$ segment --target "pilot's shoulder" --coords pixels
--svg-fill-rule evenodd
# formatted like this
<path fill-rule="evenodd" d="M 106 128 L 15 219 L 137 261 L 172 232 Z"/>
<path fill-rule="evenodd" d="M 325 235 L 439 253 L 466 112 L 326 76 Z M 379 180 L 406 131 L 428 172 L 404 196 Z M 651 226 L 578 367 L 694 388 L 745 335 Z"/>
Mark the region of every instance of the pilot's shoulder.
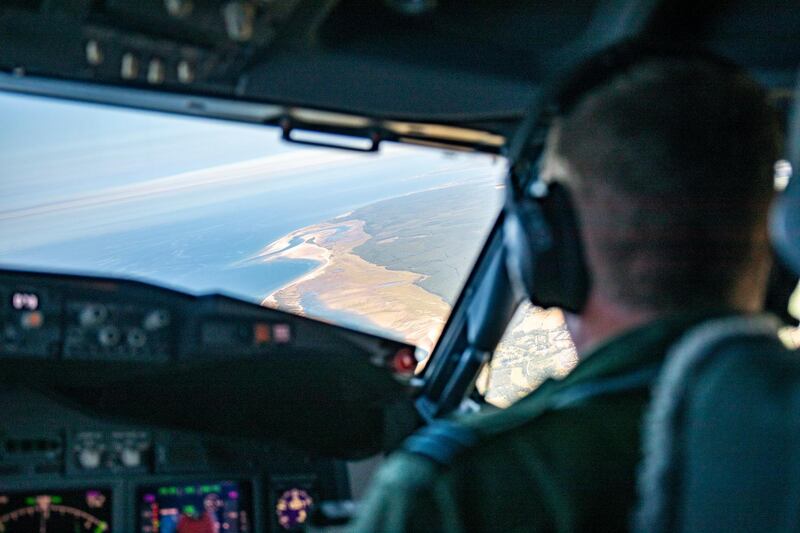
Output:
<path fill-rule="evenodd" d="M 476 435 L 476 449 L 495 446 L 499 441 L 523 436 L 527 439 L 535 439 L 537 435 L 543 435 L 552 430 L 551 426 L 569 422 L 580 409 L 554 410 L 548 408 L 547 400 L 535 392 L 504 409 L 490 407 L 480 412 L 458 418 L 458 423 Z"/>
<path fill-rule="evenodd" d="M 558 409 L 544 407 L 538 398 L 528 397 L 523 399 L 506 409 L 496 409 L 462 418 L 457 422 L 474 436 L 473 445 L 465 448 L 454 463 L 461 465 L 475 465 L 487 463 L 493 466 L 519 453 L 530 456 L 547 456 L 549 461 L 556 463 L 563 461 L 575 463 L 575 457 L 588 458 L 616 447 L 622 435 L 637 440 L 645 397 L 638 392 L 617 394 L 612 398 L 601 398 Z"/>

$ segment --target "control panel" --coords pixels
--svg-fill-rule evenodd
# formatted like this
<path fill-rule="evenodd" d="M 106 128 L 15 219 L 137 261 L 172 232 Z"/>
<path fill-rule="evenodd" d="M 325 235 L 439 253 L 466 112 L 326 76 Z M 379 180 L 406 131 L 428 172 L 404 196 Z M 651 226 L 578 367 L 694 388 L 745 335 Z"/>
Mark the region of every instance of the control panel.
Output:
<path fill-rule="evenodd" d="M 2 336 L 0 340 L 0 353 L 13 356 L 23 354 L 30 357 L 40 357 L 44 358 L 56 355 L 60 348 L 61 327 L 60 323 L 61 303 L 59 299 L 52 299 L 47 289 L 35 288 L 22 283 L 11 287 L 0 287 L 0 320 L 2 324 Z"/>
<path fill-rule="evenodd" d="M 6 533 L 61 532 L 222 533 L 244 533 L 302 531 L 310 520 L 313 504 L 318 501 L 350 498 L 345 462 L 316 458 L 276 444 L 107 422 L 75 411 L 38 392 L 23 389 L 0 392 L 4 415 L 0 422 L 0 530 Z"/>
<path fill-rule="evenodd" d="M 388 370 L 399 379 L 412 377 L 416 363 L 398 366 L 397 362 L 414 356 L 413 346 L 350 330 L 220 295 L 194 296 L 132 280 L 0 270 L 0 359 L 43 359 L 47 360 L 122 363 L 172 363 L 182 361 L 221 361 L 269 355 L 282 356 L 321 350 L 362 352 L 374 365 Z"/>
<path fill-rule="evenodd" d="M 122 304 L 74 301 L 67 303 L 63 354 L 65 358 L 84 358 L 91 359 L 101 356 L 108 359 L 129 360 L 167 360 L 170 352 L 170 342 L 168 328 L 171 318 L 169 310 L 154 308 L 149 309 L 133 304 Z"/>
<path fill-rule="evenodd" d="M 132 280 L 0 270 L 0 406 L 0 531 L 114 531 L 151 533 L 296 531 L 305 528 L 316 502 L 350 498 L 345 458 L 364 457 L 393 447 L 417 426 L 412 392 L 415 347 L 219 295 L 195 296 Z"/>
<path fill-rule="evenodd" d="M 175 308 L 166 309 L 148 301 L 149 294 L 142 294 L 143 301 L 123 301 L 116 295 L 112 284 L 97 283 L 91 286 L 80 284 L 74 287 L 57 288 L 33 277 L 21 275 L 4 275 L 0 273 L 0 320 L 2 324 L 2 336 L 0 340 L 0 357 L 121 361 L 166 361 L 175 349 L 175 341 L 169 328 Z"/>
<path fill-rule="evenodd" d="M 131 0 L 107 0 L 101 3 L 84 0 L 57 3 L 21 0 L 4 2 L 0 14 L 0 35 L 17 29 L 27 36 L 14 50 L 0 51 L 0 68 L 17 68 L 37 72 L 49 72 L 68 65 L 79 69 L 81 79 L 106 79 L 147 87 L 198 87 L 208 89 L 232 88 L 236 83 L 238 68 L 251 53 L 268 49 L 294 12 L 297 0 Z M 50 27 L 57 20 L 61 31 L 45 40 Z M 60 50 L 60 61 L 51 53 L 42 53 L 48 45 Z"/>
<path fill-rule="evenodd" d="M 107 472 L 122 471 L 147 471 L 148 465 L 152 463 L 153 445 L 153 437 L 151 432 L 131 430 L 101 431 L 94 430 L 81 430 L 72 435 L 71 442 L 71 449 L 67 451 L 71 456 L 67 462 L 67 468 L 71 467 L 79 471 L 103 471 Z"/>

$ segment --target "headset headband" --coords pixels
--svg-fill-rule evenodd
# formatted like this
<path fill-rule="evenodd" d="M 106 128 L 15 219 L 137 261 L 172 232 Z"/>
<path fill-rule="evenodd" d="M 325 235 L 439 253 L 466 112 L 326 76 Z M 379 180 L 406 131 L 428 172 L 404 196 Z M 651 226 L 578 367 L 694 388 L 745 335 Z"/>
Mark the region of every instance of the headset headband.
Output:
<path fill-rule="evenodd" d="M 550 112 L 559 115 L 565 115 L 572 111 L 586 94 L 634 67 L 648 61 L 671 59 L 683 61 L 699 60 L 730 72 L 741 72 L 742 68 L 730 61 L 705 49 L 687 45 L 637 40 L 629 40 L 610 47 L 585 61 L 558 82 L 552 86 L 556 94 L 550 94 Z"/>
<path fill-rule="evenodd" d="M 584 60 L 553 79 L 533 102 L 524 120 L 514 137 L 508 156 L 513 169 L 519 169 L 518 164 L 524 161 L 527 157 L 530 141 L 537 129 L 554 118 L 570 113 L 587 93 L 609 82 L 621 74 L 646 61 L 662 59 L 674 59 L 684 61 L 693 59 L 700 60 L 732 72 L 742 71 L 741 67 L 727 59 L 697 46 L 633 38 L 622 41 L 604 49 Z M 518 176 L 522 173 L 513 172 Z"/>

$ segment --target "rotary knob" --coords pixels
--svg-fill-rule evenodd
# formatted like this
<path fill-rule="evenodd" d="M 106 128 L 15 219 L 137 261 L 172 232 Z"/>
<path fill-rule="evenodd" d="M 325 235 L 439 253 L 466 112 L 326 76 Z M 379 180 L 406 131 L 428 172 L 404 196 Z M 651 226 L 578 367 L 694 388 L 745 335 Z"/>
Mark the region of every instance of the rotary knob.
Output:
<path fill-rule="evenodd" d="M 84 448 L 77 454 L 77 460 L 80 466 L 84 469 L 89 470 L 98 468 L 100 466 L 102 458 L 102 454 L 99 450 L 92 448 Z"/>
<path fill-rule="evenodd" d="M 111 347 L 115 346 L 119 343 L 121 339 L 121 335 L 119 329 L 114 326 L 105 326 L 98 331 L 98 341 L 101 346 L 107 347 Z"/>
<path fill-rule="evenodd" d="M 150 312 L 144 318 L 142 326 L 146 331 L 153 331 L 161 329 L 170 324 L 170 315 L 168 311 L 156 309 Z"/>
<path fill-rule="evenodd" d="M 129 468 L 135 468 L 141 466 L 142 460 L 142 454 L 140 450 L 133 448 L 126 447 L 121 450 L 119 458 L 122 465 Z"/>
<path fill-rule="evenodd" d="M 136 348 L 140 348 L 144 346 L 147 342 L 147 336 L 144 331 L 138 328 L 133 328 L 128 331 L 127 336 L 127 342 L 131 347 Z"/>
<path fill-rule="evenodd" d="M 88 304 L 81 309 L 79 313 L 79 320 L 81 325 L 85 327 L 93 327 L 102 324 L 106 319 L 108 315 L 108 310 L 104 305 L 98 304 Z"/>

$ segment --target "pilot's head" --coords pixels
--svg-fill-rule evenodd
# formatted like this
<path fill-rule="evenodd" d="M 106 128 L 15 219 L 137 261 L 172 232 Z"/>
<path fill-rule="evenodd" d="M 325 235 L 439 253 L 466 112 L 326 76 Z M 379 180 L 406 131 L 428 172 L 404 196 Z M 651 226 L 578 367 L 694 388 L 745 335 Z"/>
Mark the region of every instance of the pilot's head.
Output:
<path fill-rule="evenodd" d="M 589 91 L 552 127 L 541 171 L 545 177 L 565 181 L 572 194 L 580 222 L 593 286 L 589 301 L 613 302 L 625 308 L 652 314 L 709 308 L 728 308 L 751 311 L 761 309 L 770 264 L 766 225 L 768 208 L 773 195 L 773 166 L 780 153 L 781 133 L 776 113 L 767 102 L 765 92 L 749 77 L 705 60 L 664 58 L 643 61 Z"/>

